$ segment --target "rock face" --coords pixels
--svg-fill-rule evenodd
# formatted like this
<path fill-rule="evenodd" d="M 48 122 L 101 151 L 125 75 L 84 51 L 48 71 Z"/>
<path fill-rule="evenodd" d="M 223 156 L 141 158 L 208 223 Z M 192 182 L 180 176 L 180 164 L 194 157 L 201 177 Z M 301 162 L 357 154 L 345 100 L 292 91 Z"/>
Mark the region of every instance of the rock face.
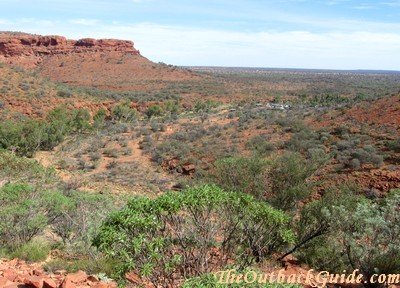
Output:
<path fill-rule="evenodd" d="M 0 288 L 12 288 L 16 287 L 37 288 L 67 288 L 65 287 L 74 288 L 84 287 L 105 288 L 117 288 L 117 283 L 113 281 L 109 281 L 107 282 L 99 280 L 95 275 L 87 275 L 84 271 L 79 271 L 75 273 L 68 274 L 64 271 L 57 271 L 53 274 L 47 273 L 41 268 L 39 264 L 29 264 L 24 261 L 15 259 L 13 260 L 0 259 Z"/>
<path fill-rule="evenodd" d="M 12 33 L 0 32 L 0 61 L 10 64 L 15 64 L 30 67 L 34 67 L 41 63 L 44 57 L 48 55 L 68 54 L 79 53 L 112 52 L 120 52 L 135 55 L 140 55 L 139 51 L 135 49 L 132 41 L 109 39 L 101 39 L 99 40 L 88 38 L 77 40 L 69 40 L 61 36 L 44 36 L 21 33 Z"/>

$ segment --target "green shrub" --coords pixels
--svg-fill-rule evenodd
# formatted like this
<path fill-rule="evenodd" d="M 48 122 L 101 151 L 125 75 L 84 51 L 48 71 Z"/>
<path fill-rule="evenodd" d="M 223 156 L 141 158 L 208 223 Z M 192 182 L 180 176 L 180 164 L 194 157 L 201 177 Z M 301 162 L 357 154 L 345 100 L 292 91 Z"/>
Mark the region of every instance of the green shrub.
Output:
<path fill-rule="evenodd" d="M 342 258 L 338 256 L 338 250 L 336 246 L 328 244 L 332 236 L 335 236 L 336 232 L 332 228 L 332 220 L 330 211 L 336 206 L 341 206 L 345 205 L 349 209 L 356 206 L 359 200 L 357 196 L 358 188 L 349 184 L 345 184 L 333 189 L 328 189 L 319 200 L 313 201 L 305 205 L 301 211 L 299 216 L 295 222 L 295 229 L 297 236 L 297 242 L 292 248 L 290 252 L 295 252 L 300 261 L 307 263 L 311 267 L 319 270 L 338 271 L 343 271 L 346 267 L 346 261 Z"/>
<path fill-rule="evenodd" d="M 106 115 L 107 117 L 106 110 L 102 108 L 100 109 L 99 109 L 93 117 L 93 125 L 96 129 L 100 129 L 104 127 L 105 123 Z"/>
<path fill-rule="evenodd" d="M 293 134 L 290 140 L 288 140 L 285 144 L 285 148 L 292 151 L 301 152 L 305 152 L 310 149 L 318 148 L 322 148 L 323 147 L 323 143 L 319 134 L 307 128 L 301 128 L 303 129 Z"/>
<path fill-rule="evenodd" d="M 72 111 L 71 119 L 69 124 L 72 130 L 80 133 L 91 128 L 89 123 L 90 119 L 90 114 L 88 110 L 86 109 L 77 109 Z"/>
<path fill-rule="evenodd" d="M 147 108 L 149 109 L 146 110 L 146 114 L 148 117 L 149 118 L 160 116 L 162 116 L 163 112 L 163 110 L 161 106 L 157 105 L 153 105 Z"/>
<path fill-rule="evenodd" d="M 298 231 L 298 240 L 305 239 L 320 229 L 321 225 L 324 225 L 324 231 L 305 245 L 300 251 L 300 259 L 320 270 L 326 270 L 337 273 L 347 270 L 359 269 L 367 282 L 373 274 L 390 274 L 397 273 L 400 269 L 400 223 L 399 219 L 400 195 L 399 190 L 390 193 L 386 199 L 371 201 L 364 198 L 360 199 L 348 194 L 349 190 L 344 189 L 339 194 L 334 193 L 315 202 L 310 203 L 302 213 Z"/>
<path fill-rule="evenodd" d="M 313 159 L 307 160 L 298 153 L 286 153 L 275 159 L 269 169 L 268 176 L 269 187 L 267 200 L 275 207 L 285 210 L 291 210 L 297 205 L 299 201 L 303 200 L 309 196 L 311 192 L 312 182 L 308 182 L 306 181 L 316 170 L 321 164 L 320 159 Z"/>
<path fill-rule="evenodd" d="M 69 98 L 73 96 L 73 93 L 71 89 L 65 86 L 60 86 L 62 87 L 58 87 L 57 96 L 63 98 Z"/>
<path fill-rule="evenodd" d="M 40 183 L 45 183 L 52 182 L 56 181 L 56 178 L 54 169 L 45 168 L 39 164 L 36 160 L 20 157 L 10 152 L 0 150 L 0 178 L 5 179 L 12 180 L 13 182 Z"/>
<path fill-rule="evenodd" d="M 347 259 L 349 266 L 353 269 L 359 269 L 367 281 L 374 273 L 387 274 L 398 273 L 400 269 L 400 191 L 398 190 L 391 193 L 386 199 L 376 202 L 366 200 L 359 203 L 349 211 L 349 208 L 345 206 L 337 206 L 332 212 L 332 225 L 336 235 L 333 239 L 334 245 L 339 248 L 338 254 Z"/>
<path fill-rule="evenodd" d="M 90 249 L 93 236 L 97 233 L 103 219 L 114 209 L 116 209 L 111 196 L 106 194 L 93 194 L 84 192 L 71 191 L 67 193 L 68 203 L 59 214 L 51 226 L 52 230 L 60 237 L 65 245 L 72 246 L 76 252 L 79 250 L 84 253 Z"/>
<path fill-rule="evenodd" d="M 252 138 L 246 143 L 246 147 L 249 149 L 262 156 L 267 155 L 273 151 L 275 150 L 275 149 L 274 145 L 266 140 L 264 136 L 259 135 Z"/>
<path fill-rule="evenodd" d="M 346 140 L 339 141 L 337 144 L 337 148 L 336 157 L 339 163 L 343 164 L 344 167 L 348 167 L 354 169 L 358 169 L 363 164 L 370 163 L 377 167 L 381 166 L 383 163 L 383 156 L 379 154 L 374 146 L 370 145 L 365 145 L 362 147 L 358 147 L 360 140 L 356 139 L 353 139 L 348 141 Z"/>
<path fill-rule="evenodd" d="M 179 102 L 180 101 L 176 101 L 171 100 L 167 101 L 166 101 L 164 105 L 164 110 L 168 112 L 172 115 L 174 115 L 178 114 L 181 108 Z"/>
<path fill-rule="evenodd" d="M 68 199 L 58 192 L 36 189 L 34 187 L 23 184 L 8 184 L 0 188 L 0 242 L 1 246 L 13 249 L 20 247 L 30 241 L 34 237 L 41 233 L 44 229 L 56 219 L 59 214 L 68 204 Z"/>
<path fill-rule="evenodd" d="M 84 271 L 91 275 L 105 274 L 109 277 L 114 278 L 117 272 L 115 269 L 120 263 L 114 260 L 109 259 L 96 254 L 97 255 L 81 257 L 82 256 L 71 259 L 59 258 L 53 259 L 45 263 L 43 267 L 46 272 L 53 273 L 60 270 L 65 270 L 69 273 L 74 273 L 80 270 Z"/>
<path fill-rule="evenodd" d="M 94 242 L 95 246 L 112 258 L 120 259 L 124 264 L 120 269 L 122 274 L 126 271 L 133 270 L 140 275 L 147 278 L 155 285 L 174 285 L 174 276 L 187 277 L 195 276 L 224 267 L 229 259 L 235 259 L 237 264 L 243 267 L 250 265 L 254 261 L 259 261 L 278 251 L 288 243 L 293 242 L 293 234 L 287 227 L 290 220 L 284 213 L 274 209 L 264 202 L 260 202 L 248 195 L 242 193 L 226 192 L 212 184 L 188 189 L 180 193 L 169 192 L 153 200 L 142 197 L 135 198 L 129 202 L 126 208 L 111 215 L 104 223 Z M 221 252 L 216 256 L 212 251 L 217 248 Z"/>
<path fill-rule="evenodd" d="M 194 106 L 194 110 L 197 112 L 208 112 L 213 108 L 217 107 L 218 106 L 218 102 L 211 100 L 207 99 L 209 100 L 197 100 Z"/>
<path fill-rule="evenodd" d="M 11 120 L 3 121 L 0 125 L 0 148 L 6 149 L 14 151 L 20 155 L 32 156 L 34 152 L 38 150 L 42 143 L 42 138 L 45 137 L 45 129 L 44 125 L 40 121 L 34 120 L 24 119 L 17 123 Z"/>
<path fill-rule="evenodd" d="M 398 140 L 389 141 L 387 145 L 389 149 L 395 152 L 400 152 L 400 138 L 396 139 Z"/>
<path fill-rule="evenodd" d="M 11 255 L 12 258 L 17 258 L 28 261 L 34 262 L 38 262 L 46 260 L 50 253 L 51 247 L 50 245 L 42 240 L 37 239 L 29 242 L 17 248 Z"/>
<path fill-rule="evenodd" d="M 240 157 L 231 157 L 216 161 L 215 165 L 215 169 L 212 174 L 212 180 L 223 188 L 230 191 L 238 191 L 250 194 L 257 198 L 262 198 L 267 189 L 267 179 L 266 170 L 268 162 L 256 156 L 250 158 Z"/>
<path fill-rule="evenodd" d="M 117 105 L 113 108 L 111 114 L 112 118 L 118 121 L 128 123 L 134 122 L 137 118 L 137 113 L 136 109 L 130 107 L 129 103 L 125 102 Z"/>
<path fill-rule="evenodd" d="M 0 125 L 0 148 L 14 151 L 19 155 L 31 157 L 38 149 L 50 150 L 63 141 L 65 136 L 73 132 L 82 132 L 90 127 L 89 122 L 89 115 L 87 110 L 74 110 L 69 114 L 67 113 L 65 108 L 57 108 L 49 112 L 49 113 L 45 120 L 40 120 L 25 118 L 18 120 L 9 120 L 3 121 Z"/>
<path fill-rule="evenodd" d="M 189 154 L 190 148 L 186 143 L 182 141 L 172 140 L 167 140 L 153 148 L 151 152 L 153 161 L 159 163 L 157 164 L 162 164 L 164 161 L 172 159 L 178 159 L 182 160 L 186 158 Z M 150 141 L 143 141 L 141 145 L 146 149 L 145 144 L 150 145 L 152 144 L 152 140 Z"/>

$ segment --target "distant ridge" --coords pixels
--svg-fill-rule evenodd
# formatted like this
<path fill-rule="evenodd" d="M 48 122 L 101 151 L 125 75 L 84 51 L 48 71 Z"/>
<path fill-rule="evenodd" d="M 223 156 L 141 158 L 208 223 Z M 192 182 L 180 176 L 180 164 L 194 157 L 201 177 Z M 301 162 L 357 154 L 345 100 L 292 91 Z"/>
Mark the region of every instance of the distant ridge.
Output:
<path fill-rule="evenodd" d="M 400 70 L 379 70 L 357 69 L 350 70 L 330 69 L 322 69 L 300 68 L 284 68 L 262 67 L 234 67 L 236 66 L 231 67 L 225 66 L 181 66 L 195 71 L 214 72 L 222 72 L 233 71 L 237 72 L 244 71 L 252 72 L 257 71 L 269 72 L 267 71 L 276 72 L 283 72 L 288 73 L 286 72 L 315 73 L 329 73 L 352 74 L 400 74 Z"/>

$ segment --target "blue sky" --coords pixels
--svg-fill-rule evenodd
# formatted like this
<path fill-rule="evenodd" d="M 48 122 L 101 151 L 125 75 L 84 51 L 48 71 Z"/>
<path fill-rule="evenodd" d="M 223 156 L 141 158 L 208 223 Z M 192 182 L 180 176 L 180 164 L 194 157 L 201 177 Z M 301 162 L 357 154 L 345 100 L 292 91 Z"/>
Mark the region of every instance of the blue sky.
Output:
<path fill-rule="evenodd" d="M 253 0 L 204 0 L 194 1 L 172 0 L 167 1 L 155 0 L 82 0 L 0 0 L 0 30 L 22 31 L 39 34 L 57 34 L 76 39 L 85 37 L 104 38 L 119 38 L 132 40 L 143 55 L 154 61 L 162 61 L 170 64 L 185 65 L 275 67 L 349 69 L 377 69 L 400 70 L 400 0 L 326 0 L 273 0 L 269 1 Z"/>

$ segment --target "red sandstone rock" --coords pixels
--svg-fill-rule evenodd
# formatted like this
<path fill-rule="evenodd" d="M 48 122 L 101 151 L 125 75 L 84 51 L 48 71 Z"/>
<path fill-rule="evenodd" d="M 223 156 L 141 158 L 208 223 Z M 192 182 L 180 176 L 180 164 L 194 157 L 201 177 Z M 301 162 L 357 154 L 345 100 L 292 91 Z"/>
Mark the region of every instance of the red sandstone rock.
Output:
<path fill-rule="evenodd" d="M 43 286 L 43 278 L 42 278 L 38 276 L 28 276 L 30 277 L 26 277 L 24 283 L 32 287 L 37 288 L 42 288 Z"/>
<path fill-rule="evenodd" d="M 61 288 L 76 288 L 76 287 L 72 282 L 72 281 L 66 278 L 62 283 L 61 286 Z"/>
<path fill-rule="evenodd" d="M 87 274 L 83 271 L 78 271 L 78 272 L 71 274 L 67 275 L 65 279 L 68 280 L 69 280 L 74 283 L 79 283 L 84 281 L 88 278 Z"/>
<path fill-rule="evenodd" d="M 11 269 L 8 269 L 3 272 L 3 277 L 7 278 L 10 281 L 14 281 L 18 275 L 15 271 Z"/>
<path fill-rule="evenodd" d="M 30 67 L 34 67 L 43 61 L 43 56 L 50 55 L 80 53 L 101 52 L 118 51 L 135 55 L 140 55 L 140 52 L 134 48 L 134 44 L 133 41 L 109 39 L 102 39 L 98 40 L 89 38 L 85 39 L 81 39 L 77 41 L 73 40 L 68 40 L 64 37 L 60 36 L 44 36 L 20 33 L 0 33 L 0 60 L 9 64 L 16 64 Z"/>
<path fill-rule="evenodd" d="M 1 288 L 22 288 L 23 286 L 19 284 L 15 283 L 11 283 L 9 284 L 8 284 L 5 286 Z"/>
<path fill-rule="evenodd" d="M 109 288 L 109 285 L 105 283 L 101 282 L 102 283 L 97 283 L 91 287 L 95 288 Z"/>
<path fill-rule="evenodd" d="M 44 271 L 40 269 L 35 269 L 32 271 L 33 275 L 38 276 L 40 276 L 44 274 Z"/>
<path fill-rule="evenodd" d="M 2 287 L 6 286 L 6 284 L 10 281 L 8 279 L 4 277 L 0 277 L 0 287 Z"/>
<path fill-rule="evenodd" d="M 138 275 L 133 272 L 129 272 L 128 274 L 127 272 L 125 276 L 126 280 L 127 280 L 132 283 L 135 284 L 141 285 L 142 284 L 142 280 L 141 279 Z"/>
<path fill-rule="evenodd" d="M 57 288 L 57 283 L 53 280 L 49 278 L 45 279 L 43 281 L 43 288 Z"/>
<path fill-rule="evenodd" d="M 35 263 L 31 264 L 28 264 L 23 261 L 16 260 L 10 261 L 4 259 L 0 259 L 0 288 L 55 288 L 59 287 L 64 288 L 70 288 L 91 287 L 95 286 L 99 288 L 116 288 L 117 286 L 116 282 L 101 282 L 97 277 L 93 276 L 88 277 L 86 273 L 82 271 L 79 271 L 75 273 L 63 275 L 48 274 L 44 272 L 40 265 Z"/>

